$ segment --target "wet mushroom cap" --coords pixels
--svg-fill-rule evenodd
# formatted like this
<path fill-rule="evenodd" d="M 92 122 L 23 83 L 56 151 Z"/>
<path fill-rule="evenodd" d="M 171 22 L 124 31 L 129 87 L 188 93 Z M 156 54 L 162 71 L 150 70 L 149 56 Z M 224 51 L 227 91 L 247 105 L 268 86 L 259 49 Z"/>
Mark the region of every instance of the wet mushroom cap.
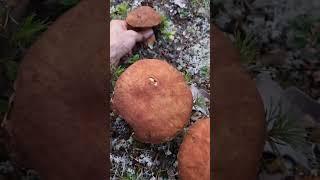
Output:
<path fill-rule="evenodd" d="M 140 6 L 129 13 L 126 19 L 127 24 L 135 28 L 150 28 L 159 25 L 161 22 L 161 16 L 152 8 L 148 6 Z"/>
<path fill-rule="evenodd" d="M 198 120 L 198 121 L 190 127 L 180 147 L 178 155 L 178 167 L 179 175 L 180 179 L 185 180 L 185 179 L 192 180 L 210 180 L 210 119 L 208 118 Z"/>
<path fill-rule="evenodd" d="M 135 134 L 134 137 L 138 140 L 145 143 L 160 143 L 168 141 L 175 137 L 175 135 L 184 128 L 190 117 L 192 109 L 192 94 L 190 89 L 186 83 L 183 75 L 172 66 L 163 60 L 149 59 L 143 59 L 145 60 L 140 60 L 128 67 L 122 74 L 116 82 L 112 103 L 114 109 L 120 116 L 124 118 L 133 129 Z"/>

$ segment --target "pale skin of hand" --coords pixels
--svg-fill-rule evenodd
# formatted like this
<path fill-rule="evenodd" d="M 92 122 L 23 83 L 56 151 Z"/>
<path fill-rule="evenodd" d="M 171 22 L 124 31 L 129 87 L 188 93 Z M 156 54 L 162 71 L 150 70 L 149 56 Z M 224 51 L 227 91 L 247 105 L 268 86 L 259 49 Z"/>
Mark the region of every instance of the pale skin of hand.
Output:
<path fill-rule="evenodd" d="M 132 49 L 138 41 L 139 42 L 144 41 L 153 35 L 153 30 L 151 29 L 145 30 L 141 32 L 137 32 L 132 30 L 128 30 L 127 28 L 127 24 L 125 21 L 119 20 L 112 20 L 110 23 L 110 65 L 114 67 L 118 66 L 120 59 L 125 55 L 131 52 Z"/>

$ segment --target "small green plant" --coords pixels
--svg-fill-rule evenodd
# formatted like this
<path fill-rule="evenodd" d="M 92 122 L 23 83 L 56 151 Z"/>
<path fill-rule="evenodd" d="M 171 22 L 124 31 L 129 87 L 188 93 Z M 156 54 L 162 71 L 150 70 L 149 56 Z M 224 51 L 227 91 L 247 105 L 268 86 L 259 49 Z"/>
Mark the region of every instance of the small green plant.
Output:
<path fill-rule="evenodd" d="M 125 71 L 125 68 L 121 66 L 119 66 L 114 73 L 114 77 L 119 78 L 121 74 Z"/>
<path fill-rule="evenodd" d="M 190 73 L 189 74 L 186 70 L 186 72 L 184 72 L 184 77 L 185 81 L 189 84 L 191 84 L 191 80 L 192 80 Z"/>
<path fill-rule="evenodd" d="M 197 106 L 202 108 L 206 106 L 205 98 L 202 96 L 197 96 L 197 98 L 195 100 L 194 104 Z"/>
<path fill-rule="evenodd" d="M 15 32 L 12 36 L 11 42 L 15 45 L 23 47 L 28 47 L 35 39 L 39 33 L 47 29 L 47 25 L 44 21 L 38 20 L 35 19 L 35 15 L 29 15 L 20 26 L 17 32 Z"/>
<path fill-rule="evenodd" d="M 188 10 L 182 9 L 180 10 L 179 8 L 179 12 L 180 18 L 184 18 L 188 17 L 188 16 L 190 12 L 186 11 Z"/>
<path fill-rule="evenodd" d="M 207 77 L 209 74 L 209 68 L 206 66 L 202 66 L 204 67 L 200 68 L 200 76 L 205 77 Z"/>
<path fill-rule="evenodd" d="M 161 17 L 160 31 L 162 35 L 163 35 L 166 40 L 174 41 L 172 40 L 174 40 L 174 36 L 176 32 L 172 27 L 173 27 L 173 25 L 171 21 L 170 22 L 169 18 L 163 15 Z"/>
<path fill-rule="evenodd" d="M 270 106 L 266 109 L 266 112 L 265 116 L 267 120 L 267 125 L 268 129 L 267 136 L 267 141 L 275 153 L 279 155 L 279 152 L 276 145 L 288 145 L 292 147 L 294 149 L 298 150 L 307 142 L 306 139 L 306 130 L 299 125 L 296 120 L 290 119 L 283 111 L 280 102 L 279 103 L 274 105 L 271 100 Z"/>
<path fill-rule="evenodd" d="M 129 10 L 129 3 L 127 2 L 122 2 L 122 3 L 117 5 L 111 12 L 111 18 L 114 19 L 124 19 L 126 17 Z"/>
<path fill-rule="evenodd" d="M 140 171 L 138 173 L 132 172 L 134 173 L 125 173 L 127 174 L 120 179 L 124 180 L 140 180 L 141 179 L 142 180 L 142 177 L 141 177 L 143 173 L 142 174 L 142 170 L 138 170 Z"/>
<path fill-rule="evenodd" d="M 129 58 L 128 62 L 129 64 L 133 64 L 134 63 L 140 59 L 140 55 L 138 54 L 137 54 L 133 55 L 133 56 Z"/>
<path fill-rule="evenodd" d="M 120 76 L 125 70 L 125 67 L 121 66 L 120 66 L 116 68 L 112 67 L 113 71 L 112 69 L 113 73 L 114 71 L 113 75 L 111 83 L 112 81 L 112 87 L 114 87 L 117 80 Z"/>
<path fill-rule="evenodd" d="M 240 54 L 242 62 L 248 64 L 254 62 L 257 54 L 256 44 L 253 37 L 250 35 L 246 35 L 239 32 L 236 32 L 235 35 L 235 46 L 240 50 Z"/>

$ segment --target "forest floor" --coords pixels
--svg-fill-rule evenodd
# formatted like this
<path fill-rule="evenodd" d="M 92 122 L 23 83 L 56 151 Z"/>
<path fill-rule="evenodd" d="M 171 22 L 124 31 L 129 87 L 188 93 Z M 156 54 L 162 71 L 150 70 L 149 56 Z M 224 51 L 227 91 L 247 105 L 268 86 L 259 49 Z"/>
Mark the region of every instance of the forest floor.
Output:
<path fill-rule="evenodd" d="M 210 44 L 209 39 L 210 35 L 209 12 L 209 1 L 161 1 L 159 0 L 152 3 L 153 7 L 163 16 L 160 28 L 154 30 L 157 40 L 153 47 L 148 46 L 140 43 L 133 51 L 132 55 L 123 58 L 122 63 L 115 72 L 112 83 L 113 84 L 122 72 L 133 63 L 140 59 L 147 58 L 164 59 L 184 74 L 186 80 L 192 89 L 194 101 L 192 116 L 190 121 L 185 129 L 200 118 L 209 116 L 209 102 L 210 86 L 209 82 L 210 74 Z M 132 137 L 132 131 L 125 121 L 111 112 L 111 139 L 110 137 L 111 149 L 110 158 L 112 165 L 110 179 L 178 179 L 177 164 L 177 155 L 184 133 L 180 133 L 177 137 L 170 141 L 162 144 L 144 144 L 137 141 Z M 138 0 L 117 1 L 113 0 L 111 4 L 110 12 L 113 19 L 125 19 L 128 12 L 138 6 L 148 4 L 148 3 Z"/>

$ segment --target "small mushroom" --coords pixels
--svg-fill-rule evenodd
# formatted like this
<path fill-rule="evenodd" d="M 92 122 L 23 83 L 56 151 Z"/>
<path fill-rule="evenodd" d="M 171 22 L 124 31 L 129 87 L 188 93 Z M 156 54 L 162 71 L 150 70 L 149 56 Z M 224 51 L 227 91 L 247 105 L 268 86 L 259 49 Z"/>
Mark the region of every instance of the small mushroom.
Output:
<path fill-rule="evenodd" d="M 185 179 L 192 180 L 210 180 L 210 118 L 205 118 L 200 120 L 190 127 L 180 147 L 178 155 L 178 168 L 180 179 L 185 180 Z"/>
<path fill-rule="evenodd" d="M 151 28 L 160 24 L 161 22 L 161 16 L 152 8 L 148 6 L 140 6 L 129 13 L 126 19 L 127 24 L 135 28 Z"/>
<path fill-rule="evenodd" d="M 192 107 L 192 96 L 191 91 L 186 83 L 182 74 L 173 67 L 163 60 L 151 59 L 143 59 L 132 64 L 119 78 L 116 83 L 112 103 L 114 109 L 120 116 L 124 118 L 133 129 L 135 134 L 134 137 L 141 142 L 157 144 L 171 140 L 178 132 L 182 130 L 190 118 Z"/>
<path fill-rule="evenodd" d="M 137 31 L 141 31 L 146 29 L 148 28 L 152 28 L 158 26 L 161 22 L 161 17 L 152 7 L 146 6 L 140 6 L 129 13 L 126 19 L 127 24 L 133 29 Z M 147 40 L 146 44 L 150 47 L 154 47 L 153 46 L 156 40 L 155 35 L 153 35 Z"/>

